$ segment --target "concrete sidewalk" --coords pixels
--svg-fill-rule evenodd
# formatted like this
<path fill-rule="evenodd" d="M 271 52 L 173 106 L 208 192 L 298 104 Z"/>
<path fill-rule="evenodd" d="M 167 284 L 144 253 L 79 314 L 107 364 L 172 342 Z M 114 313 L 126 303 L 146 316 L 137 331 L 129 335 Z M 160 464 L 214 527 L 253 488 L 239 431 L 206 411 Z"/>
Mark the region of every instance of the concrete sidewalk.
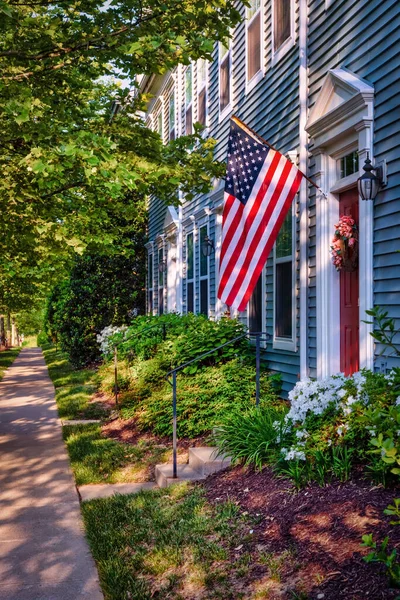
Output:
<path fill-rule="evenodd" d="M 53 388 L 40 348 L 23 349 L 0 383 L 0 600 L 103 600 L 96 568 L 85 539 L 78 498 L 61 433 L 61 426 L 56 407 Z"/>

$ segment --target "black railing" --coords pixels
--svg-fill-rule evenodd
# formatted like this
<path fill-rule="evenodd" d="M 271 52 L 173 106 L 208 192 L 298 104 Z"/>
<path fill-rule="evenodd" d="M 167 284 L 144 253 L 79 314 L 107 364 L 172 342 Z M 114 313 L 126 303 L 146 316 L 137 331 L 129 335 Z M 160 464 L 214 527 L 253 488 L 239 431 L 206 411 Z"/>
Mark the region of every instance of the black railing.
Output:
<path fill-rule="evenodd" d="M 269 341 L 269 334 L 265 332 L 247 332 L 208 351 L 173 369 L 167 373 L 165 377 L 172 387 L 173 429 L 173 478 L 177 479 L 177 373 L 192 364 L 210 355 L 227 346 L 235 343 L 247 337 L 255 337 L 256 361 L 256 406 L 258 406 L 260 401 L 260 374 L 261 352 L 261 341 Z M 172 375 L 172 381 L 169 379 Z"/>

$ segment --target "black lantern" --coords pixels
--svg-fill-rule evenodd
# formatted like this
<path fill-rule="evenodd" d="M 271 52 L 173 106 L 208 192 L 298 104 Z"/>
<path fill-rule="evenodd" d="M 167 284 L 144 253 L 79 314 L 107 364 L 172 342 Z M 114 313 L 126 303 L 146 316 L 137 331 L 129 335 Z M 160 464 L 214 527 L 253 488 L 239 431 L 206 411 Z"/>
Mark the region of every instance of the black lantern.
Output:
<path fill-rule="evenodd" d="M 382 184 L 382 167 L 372 166 L 371 162 L 369 158 L 369 154 L 367 152 L 367 157 L 364 164 L 363 168 L 365 172 L 363 174 L 358 180 L 358 188 L 359 194 L 363 200 L 369 200 L 373 201 L 375 199 Z M 371 172 L 376 171 L 376 175 Z"/>
<path fill-rule="evenodd" d="M 208 257 L 209 256 L 213 253 L 215 249 L 213 240 L 206 236 L 203 241 L 201 246 L 201 250 L 204 257 Z"/>

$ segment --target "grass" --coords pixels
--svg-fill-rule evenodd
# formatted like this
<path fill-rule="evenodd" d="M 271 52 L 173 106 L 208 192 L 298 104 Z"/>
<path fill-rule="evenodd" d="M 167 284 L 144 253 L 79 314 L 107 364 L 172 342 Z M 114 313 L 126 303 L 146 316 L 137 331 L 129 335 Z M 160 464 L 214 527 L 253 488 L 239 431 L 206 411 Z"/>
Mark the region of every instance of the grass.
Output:
<path fill-rule="evenodd" d="M 77 485 L 96 483 L 111 483 L 140 482 L 152 479 L 152 472 L 155 465 L 170 459 L 170 451 L 164 446 L 158 444 L 151 439 L 139 439 L 136 445 L 124 444 L 102 436 L 100 425 L 90 424 L 92 425 L 63 426 L 63 434 L 68 450 Z"/>
<path fill-rule="evenodd" d="M 192 487 L 183 484 L 164 489 L 147 491 L 134 495 L 123 495 L 83 503 L 82 507 L 89 543 L 98 567 L 101 583 L 106 600 L 166 598 L 176 600 L 184 598 L 219 599 L 237 599 L 246 597 L 237 589 L 233 591 L 232 582 L 239 574 L 244 565 L 232 558 L 235 546 L 244 541 L 251 525 L 248 516 L 238 514 L 239 510 L 235 504 L 226 502 L 214 507 L 207 502 L 200 487 Z"/>
<path fill-rule="evenodd" d="M 6 350 L 0 352 L 0 381 L 3 377 L 5 372 L 12 364 L 17 357 L 21 350 L 20 346 Z"/>
<path fill-rule="evenodd" d="M 94 394 L 97 390 L 98 384 L 96 371 L 92 369 L 88 369 L 74 370 L 67 358 L 67 356 L 50 344 L 42 348 L 50 376 L 56 389 L 56 401 L 60 418 L 65 419 L 94 419 L 104 417 L 107 413 L 104 407 L 91 401 Z"/>

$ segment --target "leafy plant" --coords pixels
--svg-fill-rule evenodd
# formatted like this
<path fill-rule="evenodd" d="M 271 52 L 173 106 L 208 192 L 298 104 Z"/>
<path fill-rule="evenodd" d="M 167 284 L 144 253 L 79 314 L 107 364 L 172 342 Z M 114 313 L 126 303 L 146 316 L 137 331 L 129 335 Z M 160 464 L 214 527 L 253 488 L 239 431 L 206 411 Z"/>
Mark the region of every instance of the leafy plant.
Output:
<path fill-rule="evenodd" d="M 374 318 L 372 321 L 364 321 L 365 323 L 374 325 L 374 331 L 370 334 L 377 342 L 384 345 L 380 354 L 383 354 L 387 348 L 391 349 L 391 354 L 394 354 L 400 357 L 400 349 L 394 341 L 395 337 L 399 334 L 400 330 L 396 328 L 395 320 L 389 317 L 389 312 L 377 306 L 372 309 L 366 310 L 366 314 Z"/>
<path fill-rule="evenodd" d="M 360 545 L 373 549 L 364 559 L 367 563 L 374 562 L 382 563 L 386 567 L 386 571 L 389 577 L 390 582 L 395 588 L 400 588 L 400 563 L 397 559 L 397 552 L 395 548 L 392 551 L 388 550 L 389 538 L 387 535 L 379 546 L 373 539 L 373 534 L 369 534 L 362 536 L 363 543 Z"/>

